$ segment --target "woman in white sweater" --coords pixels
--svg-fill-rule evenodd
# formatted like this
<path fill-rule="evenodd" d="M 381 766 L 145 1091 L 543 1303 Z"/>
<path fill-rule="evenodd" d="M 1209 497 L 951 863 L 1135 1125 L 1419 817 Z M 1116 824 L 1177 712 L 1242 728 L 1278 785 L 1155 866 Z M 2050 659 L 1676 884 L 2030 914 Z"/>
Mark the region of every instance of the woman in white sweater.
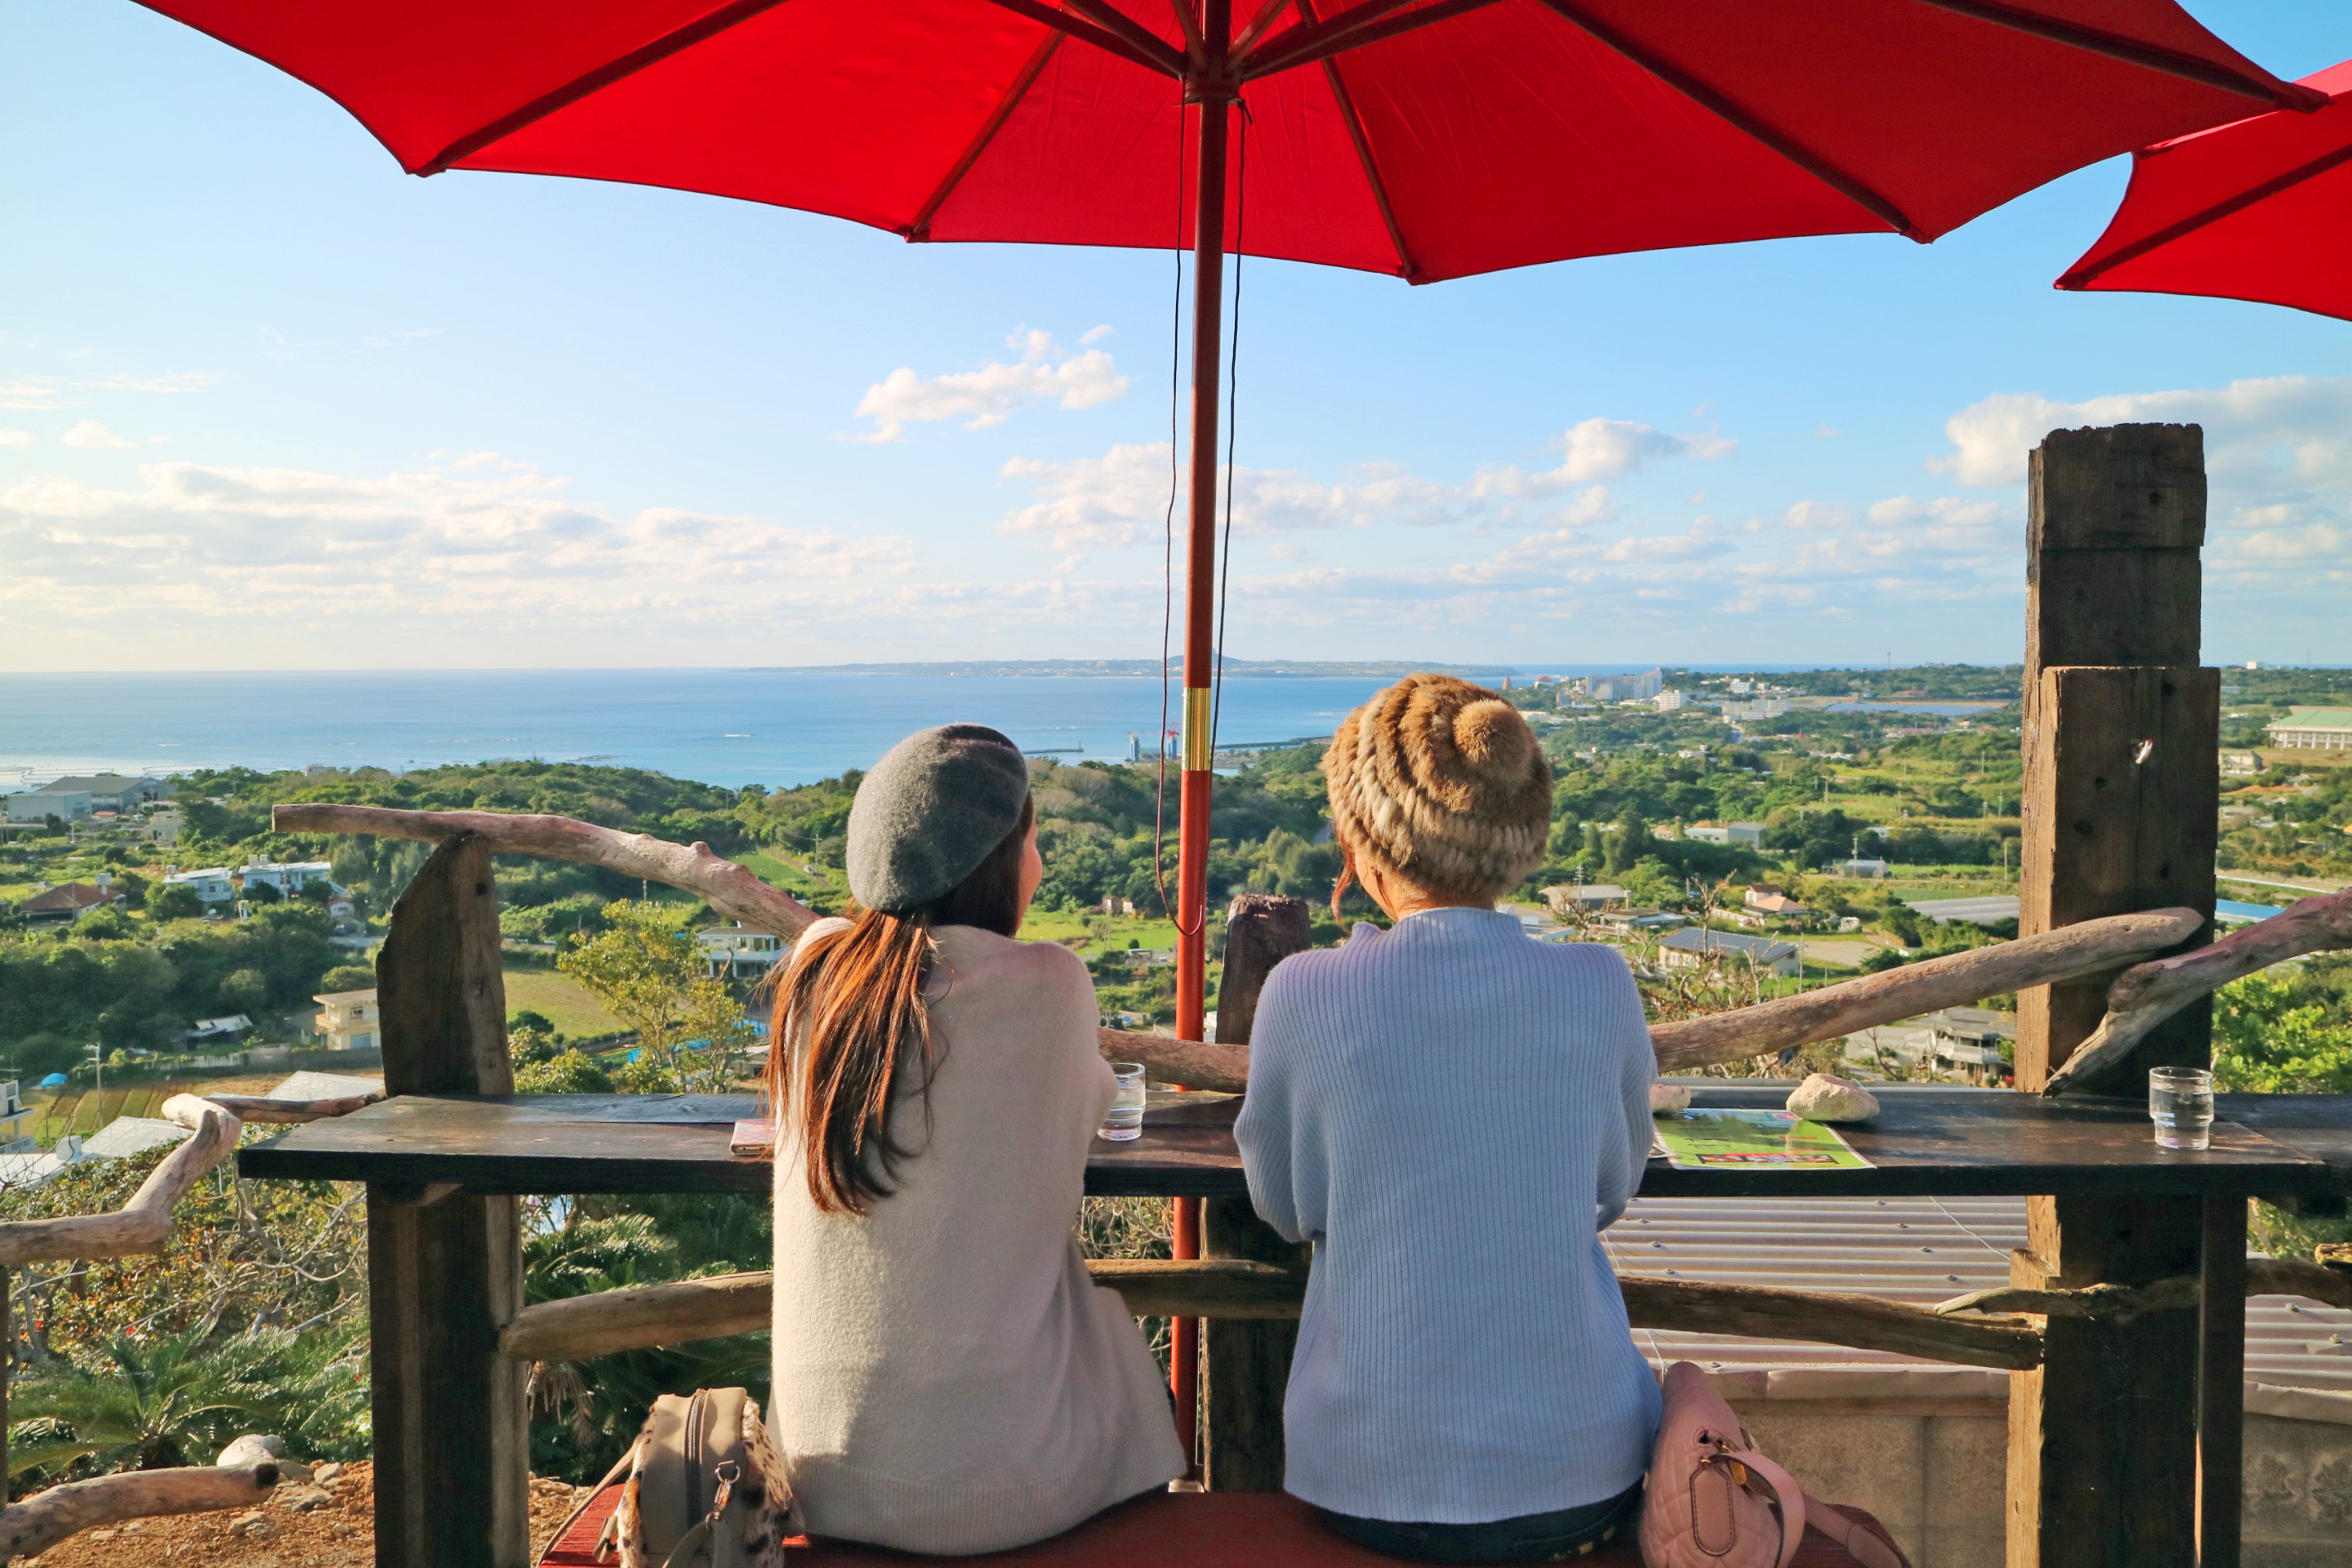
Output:
<path fill-rule="evenodd" d="M 854 919 L 822 921 L 801 939 L 778 993 L 769 1089 L 777 1111 L 773 1380 L 767 1420 L 807 1528 L 817 1533 L 916 1552 L 955 1555 L 1007 1549 L 1059 1533 L 1113 1503 L 1163 1486 L 1184 1470 L 1157 1363 L 1118 1294 L 1091 1284 L 1073 1234 L 1089 1142 L 1116 1089 L 1096 1042 L 1097 1005 L 1084 962 L 1064 946 L 1013 940 L 1042 874 L 1024 760 L 1005 736 L 980 725 L 950 725 L 900 742 L 860 784 L 847 826 Z"/>

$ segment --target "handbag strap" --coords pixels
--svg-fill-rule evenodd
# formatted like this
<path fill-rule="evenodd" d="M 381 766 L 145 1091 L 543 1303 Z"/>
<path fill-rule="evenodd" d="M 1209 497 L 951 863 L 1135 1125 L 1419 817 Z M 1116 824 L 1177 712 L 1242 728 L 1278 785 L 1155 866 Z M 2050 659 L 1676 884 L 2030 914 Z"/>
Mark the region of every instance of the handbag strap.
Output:
<path fill-rule="evenodd" d="M 1735 1462 L 1746 1470 L 1749 1491 L 1769 1494 L 1768 1500 L 1774 1504 L 1781 1537 L 1774 1568 L 1790 1568 L 1803 1537 L 1808 1519 L 1807 1496 L 1787 1470 L 1754 1448 L 1718 1448 L 1707 1462 Z"/>
<path fill-rule="evenodd" d="M 541 1568 L 572 1528 L 607 1489 L 628 1470 L 636 1455 L 636 1443 L 632 1443 L 631 1447 L 596 1485 L 589 1489 L 582 1500 L 558 1527 L 534 1562 Z"/>
<path fill-rule="evenodd" d="M 1910 1568 L 1907 1560 L 1894 1543 L 1848 1515 L 1843 1510 L 1820 1501 L 1808 1495 L 1804 1499 L 1807 1522 L 1837 1543 L 1863 1568 Z"/>

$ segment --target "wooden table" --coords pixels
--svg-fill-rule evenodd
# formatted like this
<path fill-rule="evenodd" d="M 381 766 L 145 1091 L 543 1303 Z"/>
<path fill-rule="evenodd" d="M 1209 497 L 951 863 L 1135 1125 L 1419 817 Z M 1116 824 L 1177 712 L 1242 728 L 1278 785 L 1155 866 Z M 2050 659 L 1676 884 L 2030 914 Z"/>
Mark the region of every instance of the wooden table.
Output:
<path fill-rule="evenodd" d="M 1640 1190 L 1648 1196 L 2016 1195 L 2061 1193 L 2179 1197 L 2303 1196 L 2352 1191 L 2352 1100 L 2332 1096 L 2224 1096 L 2210 1152 L 2171 1152 L 2155 1147 L 2144 1105 L 2116 1100 L 2052 1100 L 2000 1091 L 1894 1087 L 1881 1090 L 1885 1111 L 1874 1123 L 1843 1130 L 1874 1169 L 1827 1171 L 1677 1171 L 1654 1159 Z M 310 1123 L 240 1152 L 240 1172 L 255 1179 L 326 1178 L 423 1189 L 450 1184 L 472 1193 L 766 1192 L 772 1177 L 766 1163 L 730 1152 L 731 1124 L 758 1113 L 751 1096 L 401 1096 L 339 1119 Z M 1090 1195 L 1244 1196 L 1246 1190 L 1231 1129 L 1239 1100 L 1207 1096 L 1204 1102 L 1154 1108 L 1140 1137 L 1121 1146 L 1097 1142 L 1087 1166 Z M 1785 1099 L 1788 1085 L 1724 1082 L 1700 1090 L 1702 1105 L 1767 1108 Z"/>
<path fill-rule="evenodd" d="M 753 1097 L 487 1096 L 404 1094 L 345 1117 L 307 1124 L 239 1152 L 247 1178 L 353 1180 L 369 1184 L 373 1377 L 380 1427 L 411 1435 L 404 1474 L 439 1479 L 409 1489 L 425 1498 L 468 1487 L 487 1517 L 521 1490 L 521 1413 L 488 1403 L 478 1392 L 498 1366 L 497 1332 L 521 1294 L 519 1278 L 488 1286 L 464 1258 L 481 1242 L 461 1227 L 451 1242 L 427 1241 L 420 1216 L 466 1206 L 446 1201 L 463 1193 L 487 1211 L 525 1194 L 768 1192 L 770 1164 L 730 1152 L 732 1124 L 757 1114 Z M 2242 1447 L 2245 1198 L 2254 1195 L 2307 1200 L 2352 1192 L 2352 1097 L 2224 1097 L 2210 1152 L 2181 1153 L 2155 1147 L 2143 1103 L 2042 1099 L 2007 1092 L 1895 1086 L 1882 1090 L 1882 1117 L 1845 1133 L 1871 1170 L 1679 1172 L 1654 1160 L 1641 1187 L 1645 1195 L 2097 1195 L 2201 1215 L 2201 1296 L 2193 1383 L 2205 1496 L 2235 1495 Z M 1232 1130 L 1237 1099 L 1199 1096 L 1156 1105 L 1133 1142 L 1095 1145 L 1086 1177 L 1090 1194 L 1224 1197 L 1246 1194 Z M 446 1528 L 411 1521 L 403 1538 L 379 1489 L 379 1568 L 516 1568 L 520 1526 Z M 1702 1107 L 1778 1107 L 1789 1085 L 1708 1080 L 1697 1095 Z"/>

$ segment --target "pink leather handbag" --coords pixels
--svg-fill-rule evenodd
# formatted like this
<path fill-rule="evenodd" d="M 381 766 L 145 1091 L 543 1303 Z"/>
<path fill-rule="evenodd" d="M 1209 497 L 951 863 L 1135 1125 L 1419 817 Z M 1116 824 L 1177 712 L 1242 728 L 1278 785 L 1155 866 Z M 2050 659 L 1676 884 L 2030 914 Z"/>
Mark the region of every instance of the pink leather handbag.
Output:
<path fill-rule="evenodd" d="M 1835 1542 L 1864 1568 L 1910 1568 L 1895 1545 L 1832 1506 L 1808 1498 L 1790 1473 L 1758 1451 L 1732 1411 L 1700 1368 L 1685 1361 L 1670 1366 L 1664 1381 L 1664 1409 L 1649 1478 L 1639 1545 L 1647 1568 L 1790 1568 L 1809 1525 Z"/>

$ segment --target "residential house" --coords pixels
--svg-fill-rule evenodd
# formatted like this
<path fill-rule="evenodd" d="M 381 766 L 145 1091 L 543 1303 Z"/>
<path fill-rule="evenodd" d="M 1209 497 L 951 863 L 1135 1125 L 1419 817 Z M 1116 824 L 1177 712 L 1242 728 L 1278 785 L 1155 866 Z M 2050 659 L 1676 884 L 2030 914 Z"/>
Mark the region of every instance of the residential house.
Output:
<path fill-rule="evenodd" d="M 248 1015 L 236 1014 L 213 1018 L 197 1020 L 183 1037 L 193 1044 L 229 1039 L 251 1030 L 255 1026 Z"/>
<path fill-rule="evenodd" d="M 1690 923 L 1686 916 L 1670 911 L 1619 909 L 1607 911 L 1600 917 L 1600 924 L 1610 930 L 1627 934 L 1672 930 Z"/>
<path fill-rule="evenodd" d="M 1811 914 L 1810 909 L 1778 889 L 1759 886 L 1747 889 L 1743 896 L 1743 911 L 1762 919 L 1801 921 Z"/>
<path fill-rule="evenodd" d="M 185 871 L 169 871 L 163 880 L 165 886 L 186 886 L 193 889 L 200 901 L 208 905 L 222 905 L 235 902 L 236 893 L 230 870 L 226 866 Z"/>
<path fill-rule="evenodd" d="M 2006 1069 L 2002 1053 L 2003 1045 L 2012 1046 L 2016 1037 L 2016 1015 L 1981 1008 L 1956 1006 L 1895 1023 L 1860 1030 L 1845 1037 L 1844 1059 L 1859 1066 L 1885 1068 L 1901 1063 L 1908 1075 L 1958 1079 L 1978 1084 L 2000 1083 Z"/>
<path fill-rule="evenodd" d="M 328 1050 L 363 1050 L 381 1048 L 381 1016 L 376 987 L 313 995 L 321 1009 L 313 1018 L 313 1030 L 325 1038 Z"/>
<path fill-rule="evenodd" d="M 1755 823 L 1731 823 L 1727 824 L 1702 824 L 1684 829 L 1684 837 L 1689 839 L 1752 848 L 1759 847 L 1764 826 Z"/>
<path fill-rule="evenodd" d="M 2220 753 L 2220 767 L 2221 774 L 2226 777 L 2243 777 L 2259 773 L 2264 765 L 2259 752 L 2248 751 L 2224 751 Z"/>
<path fill-rule="evenodd" d="M 1801 953 L 1796 944 L 1783 941 L 1697 928 L 1673 931 L 1660 943 L 1660 962 L 1668 969 L 1696 969 L 1712 961 L 1744 963 L 1776 976 L 1794 976 L 1799 971 Z"/>
<path fill-rule="evenodd" d="M 19 912 L 30 920 L 66 922 L 78 921 L 94 910 L 120 901 L 124 895 L 112 886 L 111 874 L 100 872 L 98 884 L 71 883 L 47 888 L 25 900 L 17 907 Z"/>
<path fill-rule="evenodd" d="M 299 894 L 311 882 L 326 882 L 331 886 L 331 863 L 324 861 L 289 863 L 253 861 L 247 864 L 241 870 L 242 884 L 248 896 L 257 886 L 271 886 L 282 898 L 290 899 Z"/>
<path fill-rule="evenodd" d="M 184 828 L 184 816 L 178 809 L 167 806 L 145 815 L 138 823 L 138 836 L 149 842 L 163 846 L 174 843 Z"/>
<path fill-rule="evenodd" d="M 2285 719 L 2271 722 L 2265 727 L 2273 748 L 2334 751 L 2352 751 L 2352 708 L 2297 708 Z"/>
<path fill-rule="evenodd" d="M 739 923 L 705 928 L 696 935 L 696 947 L 709 976 L 766 975 L 786 954 L 782 939 L 772 933 L 751 930 Z"/>
<path fill-rule="evenodd" d="M 1542 897 L 1556 912 L 1583 911 L 1590 912 L 1622 905 L 1627 900 L 1627 890 L 1621 885 L 1594 883 L 1591 884 L 1562 884 L 1549 886 L 1542 889 Z"/>

